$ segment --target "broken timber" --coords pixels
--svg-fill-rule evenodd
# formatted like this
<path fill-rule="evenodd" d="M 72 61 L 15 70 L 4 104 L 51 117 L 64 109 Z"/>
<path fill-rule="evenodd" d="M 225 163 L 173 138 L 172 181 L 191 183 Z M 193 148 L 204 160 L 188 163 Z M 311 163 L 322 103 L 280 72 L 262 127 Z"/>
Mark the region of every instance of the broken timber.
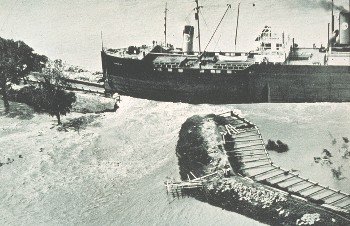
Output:
<path fill-rule="evenodd" d="M 250 178 L 255 181 L 288 192 L 292 195 L 295 195 L 310 201 L 320 204 L 324 204 L 324 207 L 334 207 L 348 213 L 350 210 L 350 195 L 346 193 L 319 184 L 290 171 L 277 166 L 273 164 L 266 149 L 262 136 L 257 126 L 249 121 L 231 111 L 219 115 L 223 116 L 230 123 L 225 126 L 226 131 L 222 133 L 223 142 L 224 142 L 227 155 L 235 160 L 235 164 L 240 164 L 240 166 L 237 173 Z"/>
<path fill-rule="evenodd" d="M 175 199 L 175 197 L 179 198 L 185 196 L 187 192 L 200 189 L 204 189 L 205 187 L 205 183 L 208 179 L 209 178 L 218 174 L 218 172 L 211 173 L 201 177 L 196 177 L 191 171 L 190 174 L 195 178 L 191 180 L 189 174 L 188 176 L 189 180 L 185 181 L 174 181 L 170 180 L 165 182 L 165 186 L 167 191 L 168 196 L 170 193 Z"/>

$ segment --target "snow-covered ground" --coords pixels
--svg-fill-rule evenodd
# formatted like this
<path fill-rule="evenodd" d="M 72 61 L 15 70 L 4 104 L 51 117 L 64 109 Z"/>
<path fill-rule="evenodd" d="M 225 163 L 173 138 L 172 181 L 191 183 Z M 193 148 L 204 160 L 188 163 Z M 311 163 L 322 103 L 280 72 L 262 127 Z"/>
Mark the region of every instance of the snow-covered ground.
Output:
<path fill-rule="evenodd" d="M 66 131 L 58 131 L 55 119 L 44 114 L 35 114 L 26 106 L 13 103 L 11 117 L 0 115 L 0 163 L 7 163 L 9 157 L 10 163 L 0 166 L 0 217 L 2 224 L 86 224 L 103 225 L 107 224 L 126 225 L 258 225 L 259 223 L 238 214 L 220 209 L 190 198 L 174 200 L 167 196 L 163 183 L 167 176 L 179 178 L 175 147 L 181 125 L 187 118 L 195 114 L 219 113 L 238 108 L 246 118 L 258 125 L 265 139 L 281 140 L 289 145 L 290 151 L 282 154 L 271 153 L 272 160 L 285 168 L 299 169 L 300 174 L 345 192 L 350 192 L 348 185 L 350 176 L 349 160 L 341 159 L 333 162 L 343 165 L 343 175 L 347 178 L 340 180 L 333 178 L 330 166 L 314 163 L 313 156 L 320 156 L 324 147 L 333 152 L 337 151 L 329 134 L 340 144 L 343 136 L 350 136 L 349 103 L 295 104 L 218 105 L 192 105 L 180 103 L 169 103 L 122 97 L 119 109 L 115 112 L 92 114 L 71 113 L 63 117 L 63 123 L 82 117 L 88 118 L 86 127 L 78 130 L 69 127 Z M 0 113 L 4 106 L 0 101 Z"/>

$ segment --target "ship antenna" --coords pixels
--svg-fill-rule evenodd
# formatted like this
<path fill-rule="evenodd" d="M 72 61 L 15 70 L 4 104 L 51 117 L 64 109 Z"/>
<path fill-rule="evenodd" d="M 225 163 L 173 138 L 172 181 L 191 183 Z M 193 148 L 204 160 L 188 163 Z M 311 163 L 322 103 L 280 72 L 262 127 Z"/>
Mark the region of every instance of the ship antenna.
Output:
<path fill-rule="evenodd" d="M 167 14 L 168 10 L 167 8 L 167 4 L 166 2 L 165 8 L 164 15 L 165 13 L 164 19 L 165 23 L 164 24 L 164 34 L 165 46 L 167 46 Z"/>
<path fill-rule="evenodd" d="M 239 20 L 240 8 L 240 4 L 242 3 L 238 3 L 237 16 L 236 26 L 235 37 L 235 50 L 236 52 L 237 40 L 238 30 Z"/>
<path fill-rule="evenodd" d="M 203 7 L 201 6 L 199 6 L 198 1 L 199 0 L 195 0 L 196 4 L 196 8 L 194 9 L 196 9 L 195 18 L 197 20 L 198 34 L 199 51 L 199 56 L 201 53 L 201 48 L 200 33 L 200 28 L 199 13 L 199 9 Z"/>

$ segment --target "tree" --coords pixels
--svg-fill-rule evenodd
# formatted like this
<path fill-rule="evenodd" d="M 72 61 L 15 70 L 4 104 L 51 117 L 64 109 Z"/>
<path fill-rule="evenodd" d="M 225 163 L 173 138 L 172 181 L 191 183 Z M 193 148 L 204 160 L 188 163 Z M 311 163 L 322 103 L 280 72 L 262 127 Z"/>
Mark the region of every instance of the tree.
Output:
<path fill-rule="evenodd" d="M 43 72 L 38 79 L 41 84 L 39 90 L 40 90 L 39 95 L 36 96 L 34 107 L 35 110 L 45 112 L 52 116 L 56 116 L 58 121 L 58 125 L 62 124 L 61 123 L 61 115 L 65 115 L 70 112 L 71 108 L 76 99 L 75 94 L 71 92 L 67 92 L 64 90 L 70 87 L 70 86 L 65 77 L 60 61 L 56 61 L 47 65 L 47 67 L 43 69 Z"/>
<path fill-rule="evenodd" d="M 47 56 L 39 55 L 33 52 L 33 49 L 21 41 L 16 41 L 4 39 L 0 37 L 0 89 L 4 104 L 5 108 L 5 112 L 8 113 L 10 108 L 8 98 L 8 91 L 11 87 L 12 84 L 17 84 L 26 76 L 33 71 L 40 71 L 44 66 L 47 61 Z"/>

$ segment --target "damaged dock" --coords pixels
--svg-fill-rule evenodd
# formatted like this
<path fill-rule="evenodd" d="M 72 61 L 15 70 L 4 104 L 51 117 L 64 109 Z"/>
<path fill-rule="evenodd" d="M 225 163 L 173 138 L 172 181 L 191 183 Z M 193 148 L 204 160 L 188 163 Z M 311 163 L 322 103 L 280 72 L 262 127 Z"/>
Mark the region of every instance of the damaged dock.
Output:
<path fill-rule="evenodd" d="M 247 177 L 255 181 L 278 189 L 289 193 L 289 194 L 323 206 L 328 208 L 349 213 L 350 209 L 350 195 L 339 190 L 336 190 L 318 183 L 309 179 L 305 178 L 291 170 L 284 169 L 274 164 L 271 160 L 265 146 L 261 133 L 256 125 L 232 112 L 222 113 L 221 116 L 225 117 L 229 124 L 225 125 L 226 131 L 222 133 L 225 148 L 228 155 L 232 166 L 235 172 L 245 177 Z"/>

